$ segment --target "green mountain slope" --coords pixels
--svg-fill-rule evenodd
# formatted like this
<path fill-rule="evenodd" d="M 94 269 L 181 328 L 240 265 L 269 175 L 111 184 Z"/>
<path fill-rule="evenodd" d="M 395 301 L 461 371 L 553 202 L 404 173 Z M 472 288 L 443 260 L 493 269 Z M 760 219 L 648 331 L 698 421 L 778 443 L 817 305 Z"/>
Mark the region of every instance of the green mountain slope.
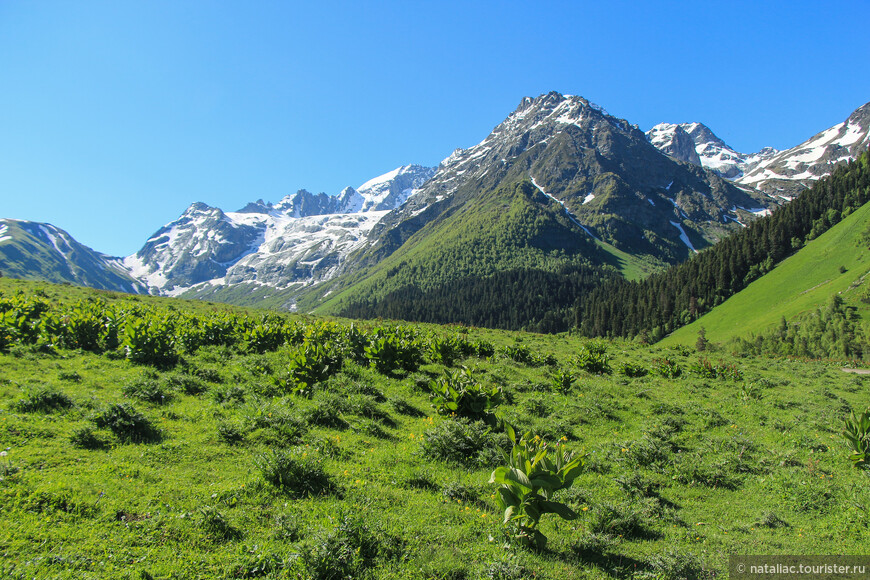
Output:
<path fill-rule="evenodd" d="M 0 271 L 4 276 L 29 280 L 40 280 L 58 283 L 69 283 L 100 289 L 137 293 L 145 291 L 142 283 L 132 278 L 119 259 L 102 254 L 78 242 L 65 231 L 50 224 L 10 219 L 0 219 Z"/>
<path fill-rule="evenodd" d="M 835 294 L 841 297 L 864 318 L 870 311 L 870 306 L 859 299 L 867 284 L 866 276 L 870 271 L 870 251 L 864 238 L 870 219 L 869 202 L 796 253 L 779 264 L 771 271 L 696 321 L 676 331 L 662 341 L 663 345 L 694 344 L 700 328 L 704 327 L 707 339 L 713 342 L 724 342 L 767 330 L 779 324 L 782 318 L 789 320 L 823 307 Z"/>

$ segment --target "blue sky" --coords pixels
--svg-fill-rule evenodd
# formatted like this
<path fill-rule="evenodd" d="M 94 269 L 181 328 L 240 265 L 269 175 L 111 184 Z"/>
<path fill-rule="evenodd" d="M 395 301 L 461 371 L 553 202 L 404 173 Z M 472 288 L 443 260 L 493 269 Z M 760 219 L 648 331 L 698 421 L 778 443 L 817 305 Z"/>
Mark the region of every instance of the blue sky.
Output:
<path fill-rule="evenodd" d="M 658 122 L 703 122 L 735 149 L 750 153 L 764 146 L 787 148 L 840 121 L 870 98 L 867 41 L 868 1 L 662 2 L 651 1 L 491 2 L 176 1 L 1 0 L 0 11 L 0 216 L 54 223 L 96 250 L 115 255 L 134 254 L 151 234 L 197 200 L 232 211 L 259 197 L 272 202 L 301 188 L 334 194 L 406 163 L 435 165 L 454 149 L 477 144 L 527 96 L 553 91 L 583 96 L 646 130 Z"/>

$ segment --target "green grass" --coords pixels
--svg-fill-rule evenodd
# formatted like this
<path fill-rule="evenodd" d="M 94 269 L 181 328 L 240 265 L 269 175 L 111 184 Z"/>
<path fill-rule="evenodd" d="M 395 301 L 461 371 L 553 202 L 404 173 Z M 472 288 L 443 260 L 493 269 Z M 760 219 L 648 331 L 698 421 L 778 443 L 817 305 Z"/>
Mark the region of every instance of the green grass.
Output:
<path fill-rule="evenodd" d="M 581 515 L 572 522 L 545 514 L 540 527 L 550 540 L 543 554 L 508 543 L 488 480 L 505 439 L 499 432 L 476 431 L 478 454 L 448 462 L 426 448 L 443 448 L 458 431 L 432 408 L 427 384 L 444 374 L 445 366 L 427 361 L 417 372 L 385 375 L 346 359 L 340 371 L 314 386 L 311 398 L 285 393 L 268 378 L 285 374 L 294 349 L 285 347 L 265 354 L 244 354 L 226 347 L 202 347 L 174 369 L 159 371 L 107 355 L 15 345 L 0 357 L 0 488 L 0 576 L 14 578 L 329 578 L 332 572 L 360 578 L 674 578 L 726 573 L 729 554 L 862 554 L 870 541 L 868 476 L 853 469 L 841 433 L 848 410 L 866 407 L 867 378 L 844 373 L 833 363 L 722 356 L 722 363 L 739 371 L 740 379 L 703 378 L 690 370 L 700 358 L 691 348 L 646 347 L 624 342 L 604 343 L 612 374 L 590 374 L 572 362 L 587 342 L 581 338 L 428 326 L 419 332 L 455 333 L 501 346 L 524 346 L 540 357 L 552 355 L 556 365 L 527 366 L 499 356 L 460 360 L 484 386 L 503 388 L 506 400 L 498 408 L 508 421 L 554 442 L 564 436 L 569 447 L 585 455 L 585 469 L 572 487 L 556 496 Z M 127 440 L 94 420 L 115 404 L 133 405 L 154 430 L 148 438 Z M 625 362 L 651 370 L 666 356 L 683 370 L 678 379 L 666 379 L 654 373 L 631 379 L 618 372 Z M 89 294 L 89 290 L 42 285 L 43 292 L 61 301 Z M 557 369 L 571 370 L 576 378 L 567 395 L 552 390 Z M 21 400 L 64 400 L 32 393 L 63 393 L 73 405 L 20 405 Z M 136 396 L 150 380 L 173 395 L 166 398 Z M 155 304 L 184 310 L 207 305 L 162 299 Z M 0 290 L 34 291 L 38 286 L 2 280 Z M 193 388 L 181 376 L 196 376 L 205 389 Z M 107 300 L 128 301 L 131 297 L 112 295 Z"/>
<path fill-rule="evenodd" d="M 705 327 L 707 339 L 716 343 L 724 343 L 734 338 L 760 332 L 778 324 L 783 317 L 787 320 L 823 306 L 832 295 L 839 294 L 852 305 L 858 307 L 859 314 L 866 315 L 869 307 L 857 299 L 856 290 L 870 270 L 870 252 L 865 244 L 860 244 L 859 239 L 870 222 L 870 204 L 866 204 L 825 233 L 809 243 L 797 253 L 778 264 L 773 270 L 696 321 L 674 332 L 659 344 L 667 346 L 677 344 L 694 344 L 701 326 Z"/>

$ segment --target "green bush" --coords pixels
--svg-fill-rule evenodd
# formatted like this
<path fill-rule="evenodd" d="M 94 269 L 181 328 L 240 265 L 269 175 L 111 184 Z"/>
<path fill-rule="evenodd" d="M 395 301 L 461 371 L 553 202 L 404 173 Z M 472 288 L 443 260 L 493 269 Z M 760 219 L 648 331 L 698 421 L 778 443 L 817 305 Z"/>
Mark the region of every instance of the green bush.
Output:
<path fill-rule="evenodd" d="M 391 374 L 397 371 L 414 372 L 419 368 L 423 361 L 421 345 L 413 330 L 401 327 L 394 328 L 379 328 L 375 330 L 368 346 L 364 349 L 366 357 L 369 361 L 370 366 L 383 374 Z"/>
<path fill-rule="evenodd" d="M 306 548 L 302 557 L 311 580 L 343 580 L 349 578 L 361 578 L 380 561 L 396 559 L 404 554 L 405 550 L 400 540 L 385 533 L 375 519 L 355 516 L 345 516 L 335 528 L 318 534 Z"/>
<path fill-rule="evenodd" d="M 501 387 L 486 388 L 478 382 L 470 371 L 464 367 L 455 371 L 445 370 L 445 376 L 430 383 L 431 399 L 433 406 L 439 415 L 453 415 L 475 419 L 487 419 L 491 417 L 493 411 L 502 401 Z"/>
<path fill-rule="evenodd" d="M 342 362 L 341 351 L 332 344 L 323 345 L 306 342 L 289 353 L 288 372 L 285 379 L 276 379 L 276 384 L 295 394 L 311 397 L 314 385 L 325 380 L 340 370 Z"/>
<path fill-rule="evenodd" d="M 224 514 L 216 508 L 212 506 L 205 506 L 199 509 L 200 518 L 199 521 L 200 526 L 209 538 L 219 542 L 239 539 L 243 535 L 240 531 L 232 526 Z"/>
<path fill-rule="evenodd" d="M 159 429 L 154 426 L 147 417 L 138 411 L 131 405 L 127 403 L 110 405 L 93 419 L 98 428 L 109 428 L 121 442 L 140 443 L 156 442 L 163 438 Z"/>
<path fill-rule="evenodd" d="M 572 360 L 573 364 L 578 368 L 587 372 L 595 374 L 610 374 L 612 370 L 609 364 L 609 358 L 607 354 L 607 345 L 602 341 L 590 341 L 580 347 L 578 354 Z"/>
<path fill-rule="evenodd" d="M 34 412 L 49 413 L 56 411 L 66 410 L 74 407 L 75 403 L 70 397 L 61 391 L 48 387 L 42 387 L 34 390 L 21 399 L 12 404 L 12 409 L 19 412 L 26 412 L 30 413 Z"/>
<path fill-rule="evenodd" d="M 665 357 L 652 360 L 653 366 L 652 371 L 656 374 L 664 378 L 673 379 L 677 378 L 682 374 L 682 370 L 678 363 L 668 357 Z"/>
<path fill-rule="evenodd" d="M 155 404 L 165 404 L 171 401 L 173 397 L 172 393 L 165 389 L 158 379 L 146 376 L 142 376 L 135 379 L 123 387 L 122 391 L 125 396 L 136 398 L 143 401 Z"/>
<path fill-rule="evenodd" d="M 645 376 L 648 372 L 646 368 L 641 365 L 631 363 L 627 361 L 624 361 L 619 364 L 618 369 L 619 374 L 631 378 L 635 378 Z"/>
<path fill-rule="evenodd" d="M 88 425 L 75 430 L 70 437 L 70 441 L 73 446 L 81 449 L 94 450 L 103 449 L 107 447 L 107 442 L 102 439 L 95 433 L 95 429 L 92 425 Z"/>
<path fill-rule="evenodd" d="M 162 319 L 155 315 L 149 315 L 139 318 L 128 319 L 125 329 L 124 346 L 127 357 L 131 362 L 163 368 L 168 368 L 175 365 L 179 359 L 175 349 L 175 327 L 171 319 Z"/>
<path fill-rule="evenodd" d="M 257 457 L 256 463 L 265 481 L 291 496 L 299 498 L 316 496 L 334 493 L 338 490 L 323 468 L 323 462 L 316 453 L 305 448 L 295 447 L 287 450 L 272 450 Z"/>
<path fill-rule="evenodd" d="M 424 457 L 472 467 L 490 467 L 499 461 L 501 454 L 508 444 L 506 437 L 492 432 L 491 428 L 479 421 L 473 421 L 463 418 L 445 420 L 423 434 L 422 453 Z"/>

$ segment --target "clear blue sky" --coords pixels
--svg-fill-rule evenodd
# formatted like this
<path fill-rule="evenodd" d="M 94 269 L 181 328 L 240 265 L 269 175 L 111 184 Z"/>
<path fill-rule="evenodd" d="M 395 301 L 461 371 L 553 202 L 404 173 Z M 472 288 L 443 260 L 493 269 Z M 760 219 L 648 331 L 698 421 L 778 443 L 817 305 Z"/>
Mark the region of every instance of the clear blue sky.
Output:
<path fill-rule="evenodd" d="M 1 0 L 0 5 L 0 216 L 54 223 L 96 250 L 119 256 L 135 253 L 150 235 L 197 200 L 232 211 L 259 197 L 272 202 L 301 188 L 333 194 L 406 163 L 435 165 L 454 149 L 478 143 L 527 96 L 553 91 L 581 95 L 646 130 L 658 122 L 702 121 L 735 149 L 751 153 L 766 145 L 785 149 L 840 121 L 870 98 L 870 70 L 867 45 L 870 5 L 866 0 L 818 2 L 546 1 L 383 2 L 184 0 Z"/>

